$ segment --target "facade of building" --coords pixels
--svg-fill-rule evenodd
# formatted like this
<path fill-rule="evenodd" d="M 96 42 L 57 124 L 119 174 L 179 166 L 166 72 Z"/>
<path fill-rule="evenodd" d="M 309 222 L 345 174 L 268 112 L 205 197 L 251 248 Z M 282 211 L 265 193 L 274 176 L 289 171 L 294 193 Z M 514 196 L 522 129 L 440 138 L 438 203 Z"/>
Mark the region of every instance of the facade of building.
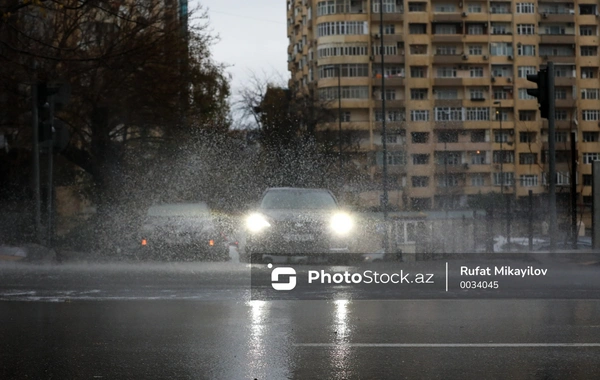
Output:
<path fill-rule="evenodd" d="M 576 178 L 579 204 L 591 202 L 591 161 L 600 159 L 600 149 L 599 6 L 596 0 L 551 0 L 527 2 L 509 1 L 444 0 L 420 1 L 384 0 L 380 15 L 380 0 L 288 0 L 287 15 L 288 20 L 290 88 L 300 92 L 313 92 L 337 107 L 341 101 L 342 128 L 360 135 L 361 148 L 374 183 L 380 183 L 382 168 L 382 119 L 386 119 L 390 197 L 390 203 L 404 209 L 423 210 L 466 206 L 470 196 L 491 192 L 510 194 L 516 199 L 526 197 L 531 189 L 536 196 L 548 192 L 548 148 L 547 120 L 541 119 L 536 98 L 529 96 L 526 90 L 537 86 L 525 77 L 536 72 L 550 61 L 555 63 L 557 192 L 559 199 L 570 193 L 571 131 L 576 131 L 578 166 Z M 380 189 L 362 193 L 363 201 L 378 205 Z M 337 130 L 337 122 L 320 124 L 320 130 Z M 383 97 L 385 101 L 385 116 L 382 111 Z M 381 16 L 383 20 L 383 34 L 380 28 Z M 381 70 L 382 52 L 385 66 Z"/>

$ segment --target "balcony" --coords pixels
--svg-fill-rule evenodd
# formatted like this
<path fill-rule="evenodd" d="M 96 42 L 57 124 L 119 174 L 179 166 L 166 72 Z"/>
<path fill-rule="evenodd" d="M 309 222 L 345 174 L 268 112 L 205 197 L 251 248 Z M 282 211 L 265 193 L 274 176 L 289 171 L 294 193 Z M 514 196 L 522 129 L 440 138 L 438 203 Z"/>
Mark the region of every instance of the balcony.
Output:
<path fill-rule="evenodd" d="M 438 12 L 433 14 L 433 22 L 451 22 L 455 23 L 462 22 L 465 16 L 466 17 L 467 15 L 465 11 L 463 17 L 463 12 L 456 12 L 452 13 L 448 12 L 441 12 L 443 13 Z"/>
<path fill-rule="evenodd" d="M 397 9 L 396 7 L 396 12 L 388 13 L 383 13 L 383 21 L 386 22 L 393 22 L 402 21 L 404 20 L 404 16 L 403 9 L 398 7 Z M 379 22 L 380 20 L 381 14 L 378 12 L 375 12 L 371 13 L 371 20 L 375 22 Z"/>
<path fill-rule="evenodd" d="M 576 100 L 571 98 L 572 99 L 556 99 L 555 102 L 555 107 L 560 108 L 575 108 L 576 106 Z"/>
<path fill-rule="evenodd" d="M 384 82 L 385 86 L 396 87 L 400 87 L 405 86 L 405 79 L 404 77 L 394 76 L 386 76 Z M 381 86 L 382 79 L 380 75 L 372 78 L 372 85 L 375 86 Z"/>
<path fill-rule="evenodd" d="M 555 77 L 555 86 L 563 86 L 567 87 L 575 85 L 576 78 L 572 77 Z"/>
<path fill-rule="evenodd" d="M 540 16 L 544 22 L 561 23 L 569 23 L 569 22 L 573 23 L 575 19 L 575 10 L 573 9 L 563 8 L 565 9 L 552 10 L 552 12 L 548 12 L 540 11 Z"/>
<path fill-rule="evenodd" d="M 385 55 L 384 58 L 384 63 L 404 63 L 405 61 L 405 56 L 403 55 Z M 374 64 L 381 64 L 381 55 L 375 55 L 377 56 L 373 56 L 373 60 Z"/>
<path fill-rule="evenodd" d="M 437 107 L 462 107 L 463 103 L 462 99 L 436 99 L 434 102 L 434 106 Z"/>
<path fill-rule="evenodd" d="M 393 99 L 395 100 L 386 100 L 385 105 L 386 103 L 386 109 L 399 108 L 404 108 L 405 106 L 405 100 Z M 382 108 L 382 105 L 383 101 L 381 100 L 375 100 L 374 105 L 377 108 Z"/>
<path fill-rule="evenodd" d="M 433 57 L 433 63 L 435 64 L 439 64 L 443 63 L 448 64 L 461 64 L 465 62 L 468 58 L 468 56 L 461 54 L 445 55 L 447 54 L 435 54 Z M 466 59 L 463 57 L 467 57 Z"/>
<path fill-rule="evenodd" d="M 490 79 L 491 83 L 495 86 L 512 86 L 514 81 L 512 77 L 496 77 L 492 76 Z"/>
<path fill-rule="evenodd" d="M 553 63 L 567 64 L 571 64 L 575 65 L 576 58 L 574 52 L 573 55 L 566 56 L 546 55 L 542 55 L 541 57 L 544 63 L 550 61 L 555 62 Z"/>
<path fill-rule="evenodd" d="M 436 161 L 435 168 L 435 174 L 443 174 L 447 171 L 450 174 L 458 173 L 462 173 L 468 170 L 468 164 L 450 164 L 446 165 L 443 163 L 437 163 Z"/>
<path fill-rule="evenodd" d="M 431 41 L 434 43 L 461 43 L 462 41 L 463 35 L 461 34 L 433 34 L 431 37 Z"/>
<path fill-rule="evenodd" d="M 438 78 L 434 78 L 434 86 L 462 86 L 463 80 L 462 78 L 454 77 L 436 77 Z"/>
<path fill-rule="evenodd" d="M 540 34 L 540 43 L 545 44 L 576 44 L 576 36 L 573 34 Z"/>

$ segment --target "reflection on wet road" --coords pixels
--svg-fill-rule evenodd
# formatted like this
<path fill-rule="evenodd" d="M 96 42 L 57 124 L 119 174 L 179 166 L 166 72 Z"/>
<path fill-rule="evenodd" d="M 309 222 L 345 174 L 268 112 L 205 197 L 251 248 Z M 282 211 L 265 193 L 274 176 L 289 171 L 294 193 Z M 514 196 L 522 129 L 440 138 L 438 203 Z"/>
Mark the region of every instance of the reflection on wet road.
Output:
<path fill-rule="evenodd" d="M 142 270 L 126 270 L 121 265 L 112 268 L 38 267 L 1 268 L 0 294 L 6 301 L 0 302 L 0 378 L 64 379 L 68 378 L 173 379 L 334 379 L 419 378 L 449 379 L 515 378 L 522 379 L 596 378 L 600 370 L 600 301 L 581 299 L 423 300 L 337 300 L 253 301 L 248 299 L 248 277 L 243 266 L 226 267 L 221 264 L 206 272 L 193 265 L 147 267 Z"/>

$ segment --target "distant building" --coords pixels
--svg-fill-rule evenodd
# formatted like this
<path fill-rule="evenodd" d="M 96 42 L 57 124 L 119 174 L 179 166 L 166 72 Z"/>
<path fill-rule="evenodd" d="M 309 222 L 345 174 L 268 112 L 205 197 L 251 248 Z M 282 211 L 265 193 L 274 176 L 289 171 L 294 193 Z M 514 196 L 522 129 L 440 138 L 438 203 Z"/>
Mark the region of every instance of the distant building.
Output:
<path fill-rule="evenodd" d="M 380 182 L 382 169 L 382 120 L 386 120 L 391 202 L 404 209 L 420 210 L 464 207 L 471 196 L 489 192 L 501 192 L 523 199 L 531 189 L 536 196 L 547 192 L 548 152 L 547 120 L 540 118 L 536 99 L 529 96 L 525 89 L 536 86 L 525 78 L 552 61 L 556 68 L 556 144 L 558 199 L 568 201 L 570 174 L 570 130 L 577 130 L 578 168 L 577 176 L 579 204 L 591 203 L 591 162 L 600 158 L 599 17 L 598 2 L 550 1 L 533 2 L 436 0 L 428 1 L 383 0 L 383 36 L 380 30 L 380 0 L 287 0 L 288 68 L 291 73 L 290 88 L 332 100 L 331 107 L 338 107 L 338 72 L 341 77 L 342 126 L 345 131 L 353 130 L 360 135 L 362 159 L 367 165 L 374 182 Z M 380 197 L 371 191 L 363 197 L 376 205 Z M 337 129 L 337 121 L 319 126 L 320 131 Z M 382 98 L 386 100 L 385 116 L 382 111 Z M 381 91 L 382 75 L 385 81 L 385 91 Z M 386 66 L 381 71 L 382 52 Z"/>

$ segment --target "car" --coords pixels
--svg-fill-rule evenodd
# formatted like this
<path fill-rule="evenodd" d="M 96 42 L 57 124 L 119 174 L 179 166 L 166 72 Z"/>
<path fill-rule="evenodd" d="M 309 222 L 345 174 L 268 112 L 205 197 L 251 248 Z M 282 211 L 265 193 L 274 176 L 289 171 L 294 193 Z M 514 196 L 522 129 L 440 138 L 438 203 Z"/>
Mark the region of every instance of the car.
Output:
<path fill-rule="evenodd" d="M 270 188 L 264 191 L 258 207 L 250 212 L 246 217 L 240 257 L 243 261 L 255 263 L 266 262 L 269 258 L 283 256 L 294 262 L 294 257 L 305 257 L 318 261 L 325 259 L 330 262 L 349 262 L 360 258 L 352 253 L 355 228 L 353 219 L 349 212 L 343 210 L 333 193 L 326 189 L 304 188 Z"/>
<path fill-rule="evenodd" d="M 208 205 L 202 201 L 195 203 L 176 203 L 153 205 L 147 211 L 145 220 L 141 229 L 139 241 L 139 251 L 141 257 L 154 257 L 199 260 L 224 261 L 229 259 L 229 250 L 225 235 L 219 231 L 215 218 Z"/>

